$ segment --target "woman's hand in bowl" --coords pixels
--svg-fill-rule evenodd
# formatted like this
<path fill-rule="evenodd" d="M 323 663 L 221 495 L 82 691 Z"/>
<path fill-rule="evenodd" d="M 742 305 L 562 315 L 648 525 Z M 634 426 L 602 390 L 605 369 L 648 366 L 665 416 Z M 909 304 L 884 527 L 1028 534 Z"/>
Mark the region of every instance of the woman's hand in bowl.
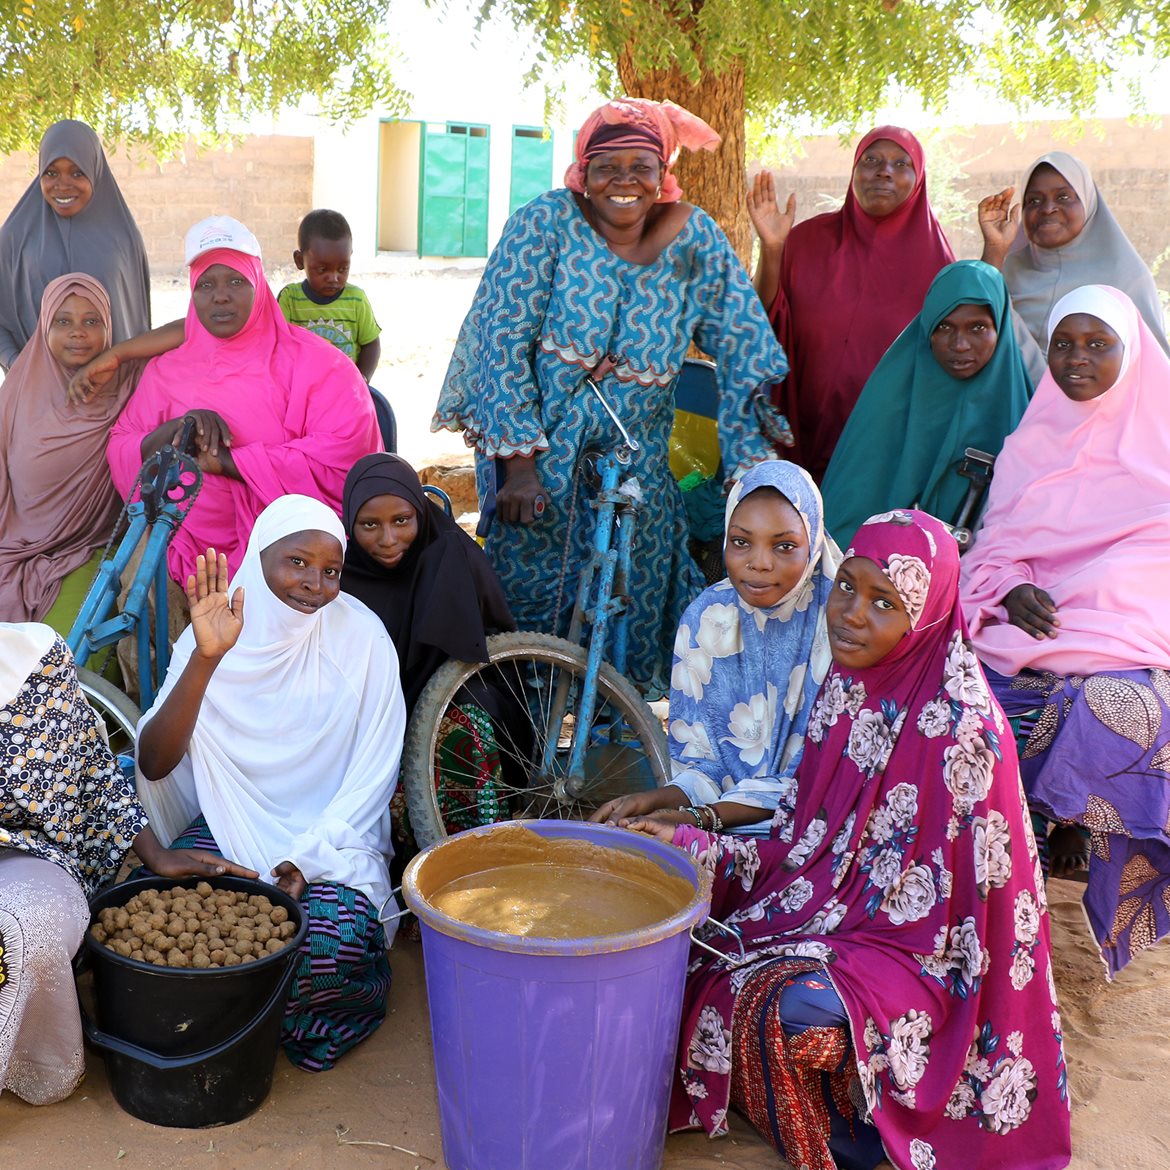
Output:
<path fill-rule="evenodd" d="M 675 833 L 680 822 L 668 819 L 664 813 L 651 816 L 637 817 L 625 820 L 620 823 L 622 828 L 655 838 L 667 844 L 673 844 Z"/>
<path fill-rule="evenodd" d="M 676 810 L 681 802 L 685 802 L 686 798 L 682 790 L 673 786 L 666 786 L 611 799 L 598 808 L 589 818 L 591 822 L 617 825 L 628 819 L 657 813 L 663 810 Z"/>

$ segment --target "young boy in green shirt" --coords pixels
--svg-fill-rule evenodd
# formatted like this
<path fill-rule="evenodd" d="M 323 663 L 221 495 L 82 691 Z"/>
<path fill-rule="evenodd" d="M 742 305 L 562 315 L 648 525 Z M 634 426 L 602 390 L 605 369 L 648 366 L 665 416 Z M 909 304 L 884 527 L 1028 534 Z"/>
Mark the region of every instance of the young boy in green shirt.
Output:
<path fill-rule="evenodd" d="M 340 213 L 324 208 L 309 212 L 301 221 L 298 232 L 298 246 L 292 256 L 297 269 L 305 273 L 304 281 L 287 285 L 278 293 L 278 303 L 286 320 L 314 332 L 351 357 L 368 384 L 376 372 L 380 358 L 380 329 L 365 293 L 358 287 L 348 284 L 352 247 L 352 233 L 347 221 Z M 371 387 L 387 451 L 392 451 L 393 415 L 385 398 Z"/>

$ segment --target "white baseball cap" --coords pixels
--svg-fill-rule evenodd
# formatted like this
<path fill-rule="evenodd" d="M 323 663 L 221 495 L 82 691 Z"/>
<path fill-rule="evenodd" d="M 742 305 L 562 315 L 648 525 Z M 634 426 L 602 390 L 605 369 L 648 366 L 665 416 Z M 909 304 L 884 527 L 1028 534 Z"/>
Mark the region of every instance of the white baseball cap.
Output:
<path fill-rule="evenodd" d="M 216 249 L 228 249 L 259 258 L 261 254 L 260 245 L 255 235 L 239 221 L 226 215 L 220 215 L 207 218 L 195 224 L 187 233 L 185 239 L 185 264 L 189 265 L 203 253 Z"/>

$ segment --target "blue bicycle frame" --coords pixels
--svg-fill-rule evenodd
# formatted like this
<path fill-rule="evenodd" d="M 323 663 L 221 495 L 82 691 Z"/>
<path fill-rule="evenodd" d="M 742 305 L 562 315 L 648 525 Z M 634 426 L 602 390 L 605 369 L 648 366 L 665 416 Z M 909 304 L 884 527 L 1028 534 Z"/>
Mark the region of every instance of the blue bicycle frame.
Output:
<path fill-rule="evenodd" d="M 190 439 L 191 426 L 186 425 L 177 447 L 168 444 L 146 462 L 141 478 L 141 498 L 127 506 L 128 528 L 113 555 L 103 560 L 66 640 L 78 666 L 83 667 L 92 655 L 133 633 L 140 670 L 140 708 L 146 711 L 152 704 L 169 665 L 167 597 L 168 577 L 166 550 L 202 483 L 202 474 L 192 459 L 182 453 Z M 129 589 L 123 611 L 109 616 L 121 591 L 122 576 L 147 531 L 146 547 Z M 156 597 L 154 627 L 155 671 L 150 672 L 151 630 L 144 617 L 152 584 Z M 185 485 L 180 481 L 184 471 L 193 478 Z"/>

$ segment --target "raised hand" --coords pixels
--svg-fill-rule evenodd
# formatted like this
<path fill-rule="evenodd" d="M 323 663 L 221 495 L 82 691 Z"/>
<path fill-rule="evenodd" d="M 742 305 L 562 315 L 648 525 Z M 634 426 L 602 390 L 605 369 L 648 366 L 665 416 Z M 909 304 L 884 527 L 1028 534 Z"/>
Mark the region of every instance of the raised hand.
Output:
<path fill-rule="evenodd" d="M 1010 623 L 1039 639 L 1056 637 L 1060 623 L 1055 602 L 1047 592 L 1031 584 L 1022 584 L 1012 589 L 1004 598 L 1002 603 L 1007 611 Z"/>
<path fill-rule="evenodd" d="M 244 591 L 241 586 L 228 601 L 229 575 L 226 555 L 217 553 L 210 547 L 205 555 L 198 555 L 196 562 L 196 573 L 187 578 L 186 591 L 196 643 L 196 652 L 205 659 L 218 661 L 234 646 L 242 631 L 244 610 Z"/>
<path fill-rule="evenodd" d="M 68 402 L 75 405 L 88 403 L 112 380 L 119 367 L 119 360 L 113 349 L 107 349 L 75 373 L 69 382 L 66 393 Z"/>
<path fill-rule="evenodd" d="M 978 203 L 978 222 L 985 243 L 983 260 L 998 267 L 1006 255 L 1019 230 L 1021 208 L 1019 204 L 1012 205 L 1015 187 L 1009 187 L 998 193 L 986 197 Z"/>
<path fill-rule="evenodd" d="M 796 193 L 789 194 L 785 207 L 781 210 L 777 200 L 774 177 L 770 171 L 763 170 L 756 175 L 748 192 L 747 203 L 750 218 L 760 239 L 762 249 L 782 250 L 794 223 L 796 210 Z"/>

